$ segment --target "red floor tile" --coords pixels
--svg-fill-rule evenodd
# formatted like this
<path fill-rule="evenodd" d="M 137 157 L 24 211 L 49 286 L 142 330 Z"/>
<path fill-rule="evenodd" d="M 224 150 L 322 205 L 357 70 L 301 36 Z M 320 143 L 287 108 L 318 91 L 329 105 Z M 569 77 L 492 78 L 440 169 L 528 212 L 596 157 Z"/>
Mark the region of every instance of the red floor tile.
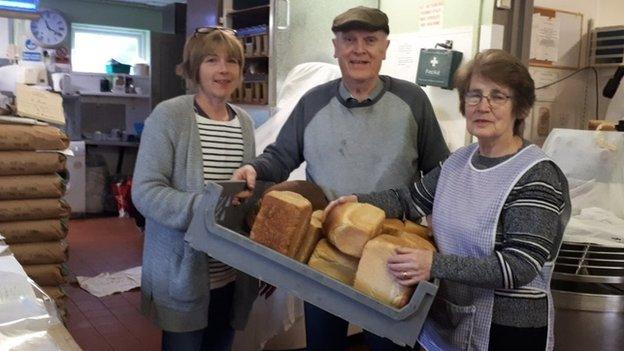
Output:
<path fill-rule="evenodd" d="M 109 296 L 98 298 L 81 289 L 77 283 L 64 285 L 68 297 L 67 304 L 68 317 L 67 328 L 80 346 L 86 351 L 113 350 L 117 351 L 144 350 L 160 350 L 161 331 L 139 313 L 141 295 L 139 289 Z M 71 220 L 68 238 L 70 254 L 67 264 L 73 275 L 92 276 L 105 272 L 113 272 L 141 265 L 143 235 L 136 227 L 131 219 L 109 218 L 96 218 L 98 219 Z"/>

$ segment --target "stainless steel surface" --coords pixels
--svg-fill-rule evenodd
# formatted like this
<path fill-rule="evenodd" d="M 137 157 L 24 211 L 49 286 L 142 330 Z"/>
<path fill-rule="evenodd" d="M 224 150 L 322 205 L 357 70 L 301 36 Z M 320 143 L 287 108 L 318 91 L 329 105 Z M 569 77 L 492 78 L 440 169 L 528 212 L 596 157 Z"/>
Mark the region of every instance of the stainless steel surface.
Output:
<path fill-rule="evenodd" d="M 622 350 L 624 343 L 624 287 L 624 249 L 588 244 L 564 243 L 556 262 L 555 270 L 551 284 L 556 311 L 555 336 L 555 350 Z"/>

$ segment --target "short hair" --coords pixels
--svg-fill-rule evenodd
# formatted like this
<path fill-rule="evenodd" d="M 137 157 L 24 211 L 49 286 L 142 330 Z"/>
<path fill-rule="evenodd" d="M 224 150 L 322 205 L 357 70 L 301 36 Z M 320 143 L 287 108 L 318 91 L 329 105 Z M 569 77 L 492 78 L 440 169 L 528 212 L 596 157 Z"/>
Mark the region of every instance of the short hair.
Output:
<path fill-rule="evenodd" d="M 219 49 L 223 49 L 230 58 L 236 60 L 239 65 L 242 74 L 245 59 L 242 45 L 238 39 L 231 33 L 227 31 L 216 28 L 208 33 L 196 33 L 189 37 L 185 44 L 183 52 L 183 61 L 176 66 L 176 74 L 180 76 L 193 86 L 198 86 L 200 82 L 199 72 L 201 64 L 208 55 L 215 55 Z"/>
<path fill-rule="evenodd" d="M 469 90 L 472 77 L 478 75 L 491 81 L 509 88 L 512 90 L 512 112 L 516 117 L 513 130 L 514 135 L 522 136 L 524 129 L 524 122 L 535 102 L 535 87 L 534 82 L 527 69 L 518 58 L 502 50 L 496 49 L 489 49 L 481 52 L 477 53 L 474 59 L 463 65 L 459 68 L 455 74 L 454 82 L 455 86 L 458 90 L 460 98 L 459 108 L 462 115 L 465 115 L 465 103 L 464 96 Z"/>

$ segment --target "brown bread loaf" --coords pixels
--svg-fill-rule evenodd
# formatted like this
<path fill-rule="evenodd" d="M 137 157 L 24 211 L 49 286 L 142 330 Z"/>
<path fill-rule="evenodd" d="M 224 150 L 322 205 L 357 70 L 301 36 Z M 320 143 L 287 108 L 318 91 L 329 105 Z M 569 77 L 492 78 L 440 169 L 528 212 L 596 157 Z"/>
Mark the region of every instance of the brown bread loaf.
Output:
<path fill-rule="evenodd" d="M 307 263 L 318 242 L 322 236 L 323 210 L 315 210 L 312 214 L 309 226 L 305 235 L 301 243 L 297 253 L 295 257 L 296 260 L 303 263 Z"/>
<path fill-rule="evenodd" d="M 271 191 L 263 197 L 261 208 L 251 231 L 250 238 L 257 242 L 273 249 L 287 256 L 294 258 L 309 225 L 312 212 L 312 207 L 309 201 L 299 194 L 288 191 Z"/>
<path fill-rule="evenodd" d="M 382 224 L 385 218 L 385 214 L 383 210 L 369 204 L 352 202 L 339 205 L 329 213 L 323 224 L 323 229 L 326 234 L 329 241 L 342 252 L 355 257 L 360 257 L 365 244 L 369 240 L 381 233 L 382 228 Z"/>
<path fill-rule="evenodd" d="M 394 218 L 386 218 L 382 223 L 382 233 L 395 235 L 399 233 L 404 230 L 405 226 L 405 224 L 400 219 Z"/>
<path fill-rule="evenodd" d="M 326 239 L 321 239 L 318 243 L 311 256 L 308 263 L 309 266 L 331 277 L 348 285 L 352 285 L 358 265 L 358 259 L 347 255 L 341 252 L 330 244 Z"/>
<path fill-rule="evenodd" d="M 300 194 L 310 202 L 313 210 L 322 210 L 328 205 L 328 200 L 320 187 L 313 183 L 306 181 L 298 180 L 296 181 L 287 181 L 276 184 L 266 189 L 263 195 L 264 195 L 272 191 L 289 191 Z M 246 222 L 249 228 L 253 228 L 253 224 L 261 206 L 262 200 L 260 200 L 257 205 L 247 213 Z"/>
<path fill-rule="evenodd" d="M 418 224 L 409 220 L 405 220 L 405 222 L 404 231 L 411 233 L 416 234 L 426 239 L 430 238 L 431 234 L 431 231 L 429 227 Z"/>

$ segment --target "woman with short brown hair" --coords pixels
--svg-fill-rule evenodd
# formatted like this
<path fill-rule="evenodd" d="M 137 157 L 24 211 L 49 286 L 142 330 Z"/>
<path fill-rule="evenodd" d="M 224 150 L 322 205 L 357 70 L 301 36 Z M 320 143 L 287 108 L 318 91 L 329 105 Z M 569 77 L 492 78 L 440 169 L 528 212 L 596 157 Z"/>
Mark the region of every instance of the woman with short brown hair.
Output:
<path fill-rule="evenodd" d="M 242 109 L 227 102 L 229 97 L 241 82 L 244 59 L 242 47 L 232 31 L 224 28 L 199 28 L 186 42 L 182 62 L 176 70 L 196 92 L 164 101 L 157 106 L 146 121 L 136 164 L 132 194 L 137 208 L 146 218 L 142 275 L 142 312 L 152 319 L 157 326 L 163 329 L 162 350 L 230 350 L 235 328 L 243 329 L 259 285 L 257 281 L 190 247 L 184 237 L 193 216 L 201 212 L 199 205 L 203 196 L 204 183 L 229 180 L 234 170 L 252 159 L 255 153 L 253 125 L 249 115 Z"/>

